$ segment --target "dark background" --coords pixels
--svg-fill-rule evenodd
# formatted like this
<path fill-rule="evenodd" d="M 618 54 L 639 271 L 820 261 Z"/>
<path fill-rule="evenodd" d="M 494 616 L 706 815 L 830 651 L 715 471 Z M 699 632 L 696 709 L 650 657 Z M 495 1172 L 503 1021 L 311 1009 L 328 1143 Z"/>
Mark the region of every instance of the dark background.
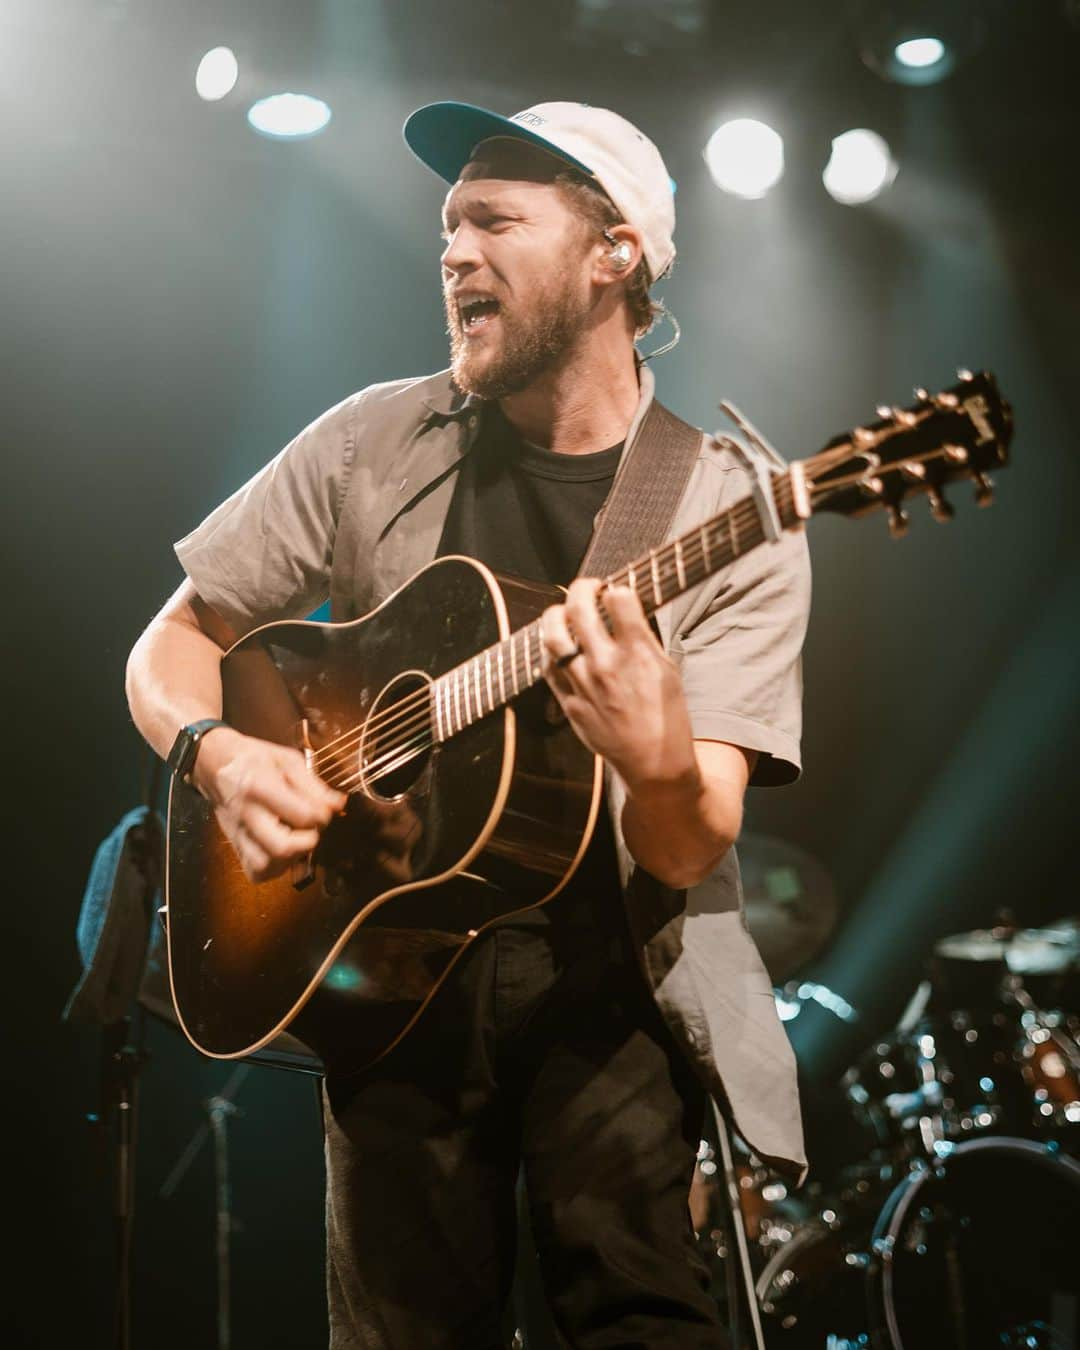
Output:
<path fill-rule="evenodd" d="M 861 1011 L 855 1033 L 816 1007 L 790 1025 L 806 1079 L 808 1116 L 828 1112 L 846 1056 L 896 1019 L 934 938 L 989 922 L 1002 906 L 1030 925 L 1076 911 L 1073 767 L 1080 749 L 1076 397 L 1080 326 L 1077 192 L 1080 32 L 1068 6 L 1046 0 L 971 6 L 985 19 L 984 43 L 946 83 L 917 90 L 884 83 L 861 64 L 853 12 L 836 0 L 594 6 L 590 37 L 574 4 L 441 0 L 210 4 L 154 0 L 9 0 L 0 7 L 0 384 L 7 625 L 7 1168 L 13 1270 L 3 1340 L 8 1346 L 107 1346 L 111 1262 L 107 1168 L 84 1114 L 96 1101 L 97 1035 L 59 1022 L 79 968 L 73 931 L 94 846 L 139 795 L 144 763 L 122 694 L 125 656 L 142 626 L 181 577 L 169 546 L 323 408 L 371 381 L 428 372 L 446 363 L 437 271 L 440 185 L 402 146 L 399 126 L 413 106 L 450 96 L 508 112 L 557 97 L 617 108 L 656 139 L 678 184 L 680 266 L 660 290 L 684 328 L 681 346 L 656 364 L 660 395 L 684 416 L 711 428 L 721 396 L 735 399 L 791 458 L 808 453 L 917 384 L 944 386 L 958 364 L 994 370 L 1016 409 L 1015 455 L 992 512 L 975 511 L 965 488 L 949 529 L 917 508 L 909 539 L 890 542 L 882 520 L 813 522 L 815 601 L 806 655 L 805 776 L 793 789 L 751 794 L 747 825 L 808 849 L 832 874 L 846 914 L 830 946 L 808 968 Z M 241 1084 L 230 1132 L 234 1190 L 234 1345 L 268 1350 L 323 1342 L 320 1139 L 312 1080 L 258 1069 Z M 151 1026 L 144 1079 L 135 1257 L 136 1345 L 165 1348 L 214 1344 L 212 1157 L 205 1147 L 170 1201 L 157 1192 L 232 1068 L 200 1059 L 171 1030 Z M 746 203 L 716 191 L 700 155 L 710 130 L 732 115 L 761 116 L 786 137 L 788 175 L 764 201 Z M 819 182 L 830 138 L 851 126 L 870 126 L 890 139 L 901 172 L 885 196 L 858 210 L 835 205 Z M 242 114 L 255 95 L 286 86 L 322 94 L 335 112 L 328 130 L 307 143 L 274 143 L 253 135 Z M 242 82 L 222 104 L 199 103 L 192 87 L 198 57 L 220 42 L 238 51 Z M 683 38 L 660 19 L 697 14 Z"/>

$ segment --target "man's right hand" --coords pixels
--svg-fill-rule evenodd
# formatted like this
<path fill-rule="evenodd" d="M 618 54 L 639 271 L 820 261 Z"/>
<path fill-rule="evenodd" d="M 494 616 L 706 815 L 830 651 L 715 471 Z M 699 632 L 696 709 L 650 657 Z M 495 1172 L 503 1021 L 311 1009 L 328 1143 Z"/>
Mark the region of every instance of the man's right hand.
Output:
<path fill-rule="evenodd" d="M 208 731 L 201 743 L 190 780 L 213 805 L 218 822 L 237 854 L 246 877 L 254 881 L 265 881 L 284 872 L 292 862 L 313 852 L 333 815 L 344 810 L 348 797 L 332 788 L 309 769 L 300 751 L 241 734 L 227 726 Z"/>

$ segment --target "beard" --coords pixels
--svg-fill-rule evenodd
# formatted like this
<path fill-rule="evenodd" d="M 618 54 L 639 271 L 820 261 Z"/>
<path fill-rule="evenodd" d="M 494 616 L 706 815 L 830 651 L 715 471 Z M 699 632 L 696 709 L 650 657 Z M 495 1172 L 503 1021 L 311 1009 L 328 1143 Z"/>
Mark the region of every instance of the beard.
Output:
<path fill-rule="evenodd" d="M 536 292 L 525 313 L 500 303 L 497 319 L 501 329 L 497 342 L 482 347 L 483 341 L 467 338 L 456 303 L 445 295 L 453 383 L 463 392 L 489 400 L 498 400 L 525 389 L 540 376 L 562 364 L 571 354 L 587 324 L 590 302 L 574 285 L 569 269 L 556 275 L 553 286 Z"/>

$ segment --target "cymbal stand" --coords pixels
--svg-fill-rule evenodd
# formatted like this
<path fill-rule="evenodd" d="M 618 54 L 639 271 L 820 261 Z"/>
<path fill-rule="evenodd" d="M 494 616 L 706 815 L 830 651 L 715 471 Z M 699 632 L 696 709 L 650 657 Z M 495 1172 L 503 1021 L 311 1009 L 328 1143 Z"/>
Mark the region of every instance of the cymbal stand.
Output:
<path fill-rule="evenodd" d="M 715 1099 L 710 1097 L 717 1133 L 720 1155 L 727 1193 L 729 1216 L 739 1268 L 742 1274 L 743 1287 L 753 1340 L 751 1350 L 766 1350 L 753 1272 L 750 1261 L 738 1178 L 736 1174 L 728 1124 Z M 737 1323 L 737 1305 L 733 1299 L 732 1322 Z M 743 1350 L 742 1343 L 736 1342 L 736 1350 Z"/>
<path fill-rule="evenodd" d="M 207 1139 L 212 1138 L 214 1149 L 215 1203 L 215 1239 L 217 1274 L 217 1350 L 231 1350 L 231 1235 L 233 1230 L 232 1203 L 228 1148 L 228 1120 L 241 1113 L 234 1100 L 240 1087 L 250 1071 L 251 1065 L 241 1064 L 234 1070 L 219 1093 L 211 1097 L 204 1103 L 208 1120 L 199 1127 L 158 1193 L 165 1200 L 172 1195 Z"/>

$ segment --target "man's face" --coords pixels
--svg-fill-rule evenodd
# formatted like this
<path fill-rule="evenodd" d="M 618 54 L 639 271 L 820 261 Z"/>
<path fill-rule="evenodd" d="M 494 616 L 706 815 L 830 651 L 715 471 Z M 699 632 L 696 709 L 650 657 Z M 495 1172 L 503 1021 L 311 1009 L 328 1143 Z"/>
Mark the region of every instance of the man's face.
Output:
<path fill-rule="evenodd" d="M 569 359 L 588 319 L 591 302 L 587 238 L 582 224 L 551 179 L 555 169 L 521 156 L 494 152 L 470 162 L 447 197 L 443 214 L 445 249 L 441 264 L 454 381 L 460 389 L 492 400 L 523 390 L 542 374 Z"/>

